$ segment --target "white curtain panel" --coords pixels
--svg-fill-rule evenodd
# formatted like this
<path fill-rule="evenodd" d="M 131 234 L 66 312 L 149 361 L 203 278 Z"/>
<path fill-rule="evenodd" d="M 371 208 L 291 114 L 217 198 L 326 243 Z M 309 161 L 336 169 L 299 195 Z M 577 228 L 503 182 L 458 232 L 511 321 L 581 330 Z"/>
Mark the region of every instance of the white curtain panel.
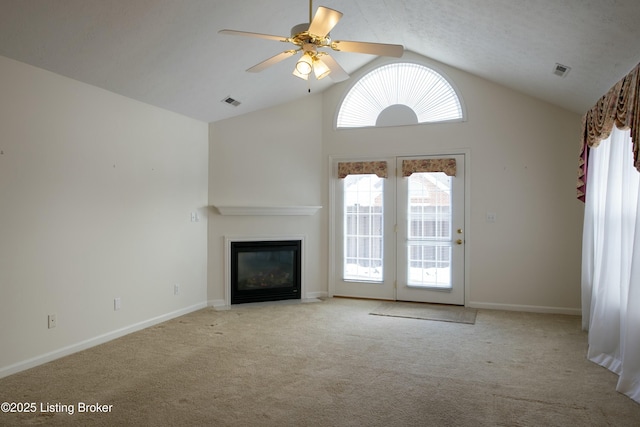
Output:
<path fill-rule="evenodd" d="M 640 403 L 640 209 L 639 204 L 640 174 L 633 166 L 633 156 L 630 132 L 614 129 L 609 138 L 602 141 L 598 147 L 590 150 L 583 237 L 582 284 L 582 304 L 583 328 L 589 331 L 588 339 L 589 345 L 587 358 L 592 361 L 606 367 L 620 376 L 616 389 Z"/>

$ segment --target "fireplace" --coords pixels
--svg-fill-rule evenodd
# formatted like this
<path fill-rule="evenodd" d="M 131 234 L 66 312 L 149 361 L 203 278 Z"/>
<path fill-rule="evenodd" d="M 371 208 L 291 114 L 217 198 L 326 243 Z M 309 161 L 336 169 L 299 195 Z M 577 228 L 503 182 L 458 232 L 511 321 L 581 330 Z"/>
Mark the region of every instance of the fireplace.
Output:
<path fill-rule="evenodd" d="M 255 241 L 230 241 L 230 286 L 231 304 L 296 299 L 301 299 L 301 290 L 302 244 L 301 240 L 259 240 Z"/>

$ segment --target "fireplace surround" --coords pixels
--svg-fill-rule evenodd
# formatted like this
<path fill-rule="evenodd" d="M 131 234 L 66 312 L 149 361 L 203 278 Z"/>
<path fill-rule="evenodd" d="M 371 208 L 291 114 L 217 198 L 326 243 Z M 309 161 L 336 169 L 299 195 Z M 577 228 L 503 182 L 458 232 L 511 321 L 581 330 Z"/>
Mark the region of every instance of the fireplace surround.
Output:
<path fill-rule="evenodd" d="M 227 305 L 257 302 L 289 300 L 303 298 L 303 239 L 299 237 L 261 238 L 232 238 L 226 237 L 226 242 L 227 290 Z"/>

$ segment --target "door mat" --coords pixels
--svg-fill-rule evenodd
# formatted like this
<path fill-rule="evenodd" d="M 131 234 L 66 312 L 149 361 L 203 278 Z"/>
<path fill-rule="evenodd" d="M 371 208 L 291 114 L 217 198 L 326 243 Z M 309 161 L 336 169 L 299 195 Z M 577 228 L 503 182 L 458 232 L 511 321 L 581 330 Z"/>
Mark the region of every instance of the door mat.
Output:
<path fill-rule="evenodd" d="M 396 317 L 418 319 L 440 321 L 470 324 L 475 324 L 477 312 L 478 310 L 461 306 L 422 303 L 402 302 L 385 302 L 368 314 L 374 315 Z"/>

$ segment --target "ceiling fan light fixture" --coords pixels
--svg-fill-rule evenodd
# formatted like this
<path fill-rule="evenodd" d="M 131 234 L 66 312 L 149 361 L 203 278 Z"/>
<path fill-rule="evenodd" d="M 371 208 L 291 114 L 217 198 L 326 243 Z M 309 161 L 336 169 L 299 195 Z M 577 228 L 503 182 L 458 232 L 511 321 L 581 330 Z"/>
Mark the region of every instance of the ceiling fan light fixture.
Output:
<path fill-rule="evenodd" d="M 317 79 L 319 80 L 327 76 L 331 71 L 329 67 L 321 60 L 317 58 L 314 58 L 313 63 L 313 70 Z"/>
<path fill-rule="evenodd" d="M 313 9 L 312 0 L 309 0 L 309 21 L 295 26 L 291 28 L 291 36 L 287 37 L 233 30 L 220 30 L 219 33 L 225 34 L 246 36 L 290 43 L 296 47 L 273 56 L 245 70 L 254 73 L 259 72 L 267 68 L 301 52 L 301 56 L 294 66 L 293 74 L 297 77 L 308 80 L 312 70 L 318 80 L 329 75 L 334 82 L 344 81 L 349 76 L 332 57 L 318 49 L 331 49 L 337 51 L 351 52 L 382 56 L 401 57 L 405 48 L 401 45 L 339 40 L 333 41 L 330 36 L 332 30 L 344 15 L 340 12 L 323 6 L 319 6 L 314 17 L 312 13 Z M 325 56 L 324 60 L 320 60 L 318 56 Z"/>
<path fill-rule="evenodd" d="M 293 72 L 291 73 L 295 76 L 304 80 L 308 80 L 309 76 L 309 74 L 307 74 L 305 75 L 298 72 L 297 68 L 294 68 Z"/>
<path fill-rule="evenodd" d="M 301 57 L 296 64 L 296 68 L 295 66 L 297 72 L 303 75 L 307 75 L 308 76 L 311 72 L 313 68 L 313 61 L 311 57 L 306 53 L 301 56 Z"/>

